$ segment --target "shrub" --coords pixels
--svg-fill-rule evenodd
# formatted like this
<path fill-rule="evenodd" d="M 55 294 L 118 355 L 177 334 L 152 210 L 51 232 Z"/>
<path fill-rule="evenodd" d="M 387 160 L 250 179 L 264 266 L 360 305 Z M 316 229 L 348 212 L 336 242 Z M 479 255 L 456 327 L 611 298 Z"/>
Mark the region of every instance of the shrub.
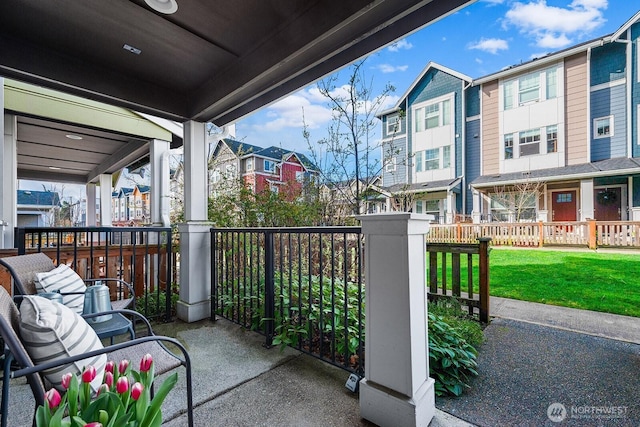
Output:
<path fill-rule="evenodd" d="M 435 379 L 435 392 L 437 396 L 450 395 L 460 396 L 465 388 L 469 388 L 468 382 L 471 376 L 477 376 L 477 350 L 465 340 L 459 331 L 448 323 L 444 318 L 429 311 L 428 318 L 429 364 L 430 376 Z"/>
<path fill-rule="evenodd" d="M 428 311 L 440 317 L 460 334 L 465 341 L 471 345 L 477 350 L 480 345 L 484 342 L 484 336 L 481 324 L 474 320 L 461 308 L 461 304 L 454 298 L 444 300 L 439 300 L 433 303 L 429 303 Z"/>

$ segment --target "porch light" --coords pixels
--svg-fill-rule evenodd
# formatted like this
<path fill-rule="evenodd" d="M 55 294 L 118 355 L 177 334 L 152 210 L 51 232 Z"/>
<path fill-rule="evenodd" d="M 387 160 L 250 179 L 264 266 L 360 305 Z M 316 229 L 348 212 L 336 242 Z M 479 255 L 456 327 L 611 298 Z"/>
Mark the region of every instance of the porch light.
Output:
<path fill-rule="evenodd" d="M 74 134 L 66 134 L 65 137 L 74 140 L 82 140 L 83 138 L 82 136 Z"/>
<path fill-rule="evenodd" d="M 165 14 L 172 14 L 177 11 L 178 7 L 176 0 L 145 0 L 145 3 L 150 7 L 156 11 Z"/>
<path fill-rule="evenodd" d="M 59 167 L 51 166 L 47 167 L 51 170 L 61 170 L 61 168 Z"/>

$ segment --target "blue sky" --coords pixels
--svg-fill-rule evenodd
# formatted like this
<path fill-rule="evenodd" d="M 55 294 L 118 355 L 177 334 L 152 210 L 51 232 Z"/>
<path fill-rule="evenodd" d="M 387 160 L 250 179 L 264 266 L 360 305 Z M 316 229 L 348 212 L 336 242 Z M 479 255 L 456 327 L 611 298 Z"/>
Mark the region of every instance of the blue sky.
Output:
<path fill-rule="evenodd" d="M 592 39 L 612 33 L 638 12 L 640 4 L 637 0 L 608 0 L 539 1 L 481 0 L 424 28 L 369 56 L 366 62 L 367 78 L 374 80 L 374 85 L 381 88 L 388 82 L 397 89 L 384 108 L 393 107 L 429 62 L 433 61 L 473 78 L 477 78 L 499 71 L 504 68 Z M 322 97 L 318 96 L 315 83 L 239 121 L 236 125 L 236 139 L 263 147 L 272 145 L 307 153 L 307 145 L 302 136 L 302 108 L 311 133 L 311 140 L 316 141 L 324 137 L 331 114 Z M 344 80 L 348 75 L 348 70 L 344 69 L 338 73 Z"/>

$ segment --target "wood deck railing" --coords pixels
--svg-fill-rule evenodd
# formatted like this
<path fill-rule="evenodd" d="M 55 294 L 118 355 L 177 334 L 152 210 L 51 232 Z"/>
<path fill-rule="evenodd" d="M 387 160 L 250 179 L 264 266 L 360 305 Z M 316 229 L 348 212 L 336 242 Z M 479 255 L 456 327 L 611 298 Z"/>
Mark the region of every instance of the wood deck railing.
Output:
<path fill-rule="evenodd" d="M 555 245 L 582 246 L 594 249 L 600 247 L 640 248 L 640 221 L 622 221 L 610 222 L 589 220 L 584 222 L 510 223 L 492 223 L 470 224 L 464 223 L 441 225 L 435 224 L 431 226 L 427 238 L 427 242 L 438 243 L 473 243 L 479 238 L 488 237 L 492 239 L 492 244 L 498 246 L 538 247 Z"/>
<path fill-rule="evenodd" d="M 148 317 L 163 317 L 167 320 L 171 315 L 170 303 L 175 284 L 177 287 L 176 260 L 177 254 L 171 249 L 171 228 L 137 227 L 87 227 L 83 228 L 17 228 L 15 249 L 0 250 L 0 257 L 4 257 L 36 252 L 46 253 L 56 265 L 67 264 L 77 272 L 83 279 L 119 278 L 133 285 L 138 302 L 138 309 Z M 10 274 L 0 268 L 0 285 L 11 292 Z"/>
<path fill-rule="evenodd" d="M 478 239 L 476 243 L 427 243 L 428 265 L 428 298 L 432 301 L 455 298 L 468 309 L 469 315 L 473 316 L 477 315 L 481 322 L 489 323 L 489 247 L 490 238 L 483 237 Z"/>

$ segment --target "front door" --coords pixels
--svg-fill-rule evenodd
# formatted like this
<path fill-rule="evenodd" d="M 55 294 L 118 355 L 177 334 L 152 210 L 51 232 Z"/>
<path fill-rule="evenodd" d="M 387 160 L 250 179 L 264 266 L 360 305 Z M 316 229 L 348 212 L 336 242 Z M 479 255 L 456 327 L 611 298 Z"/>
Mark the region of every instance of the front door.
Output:
<path fill-rule="evenodd" d="M 552 221 L 577 221 L 577 210 L 576 193 L 575 189 L 570 191 L 564 191 L 552 192 Z"/>
<path fill-rule="evenodd" d="M 595 219 L 599 221 L 621 221 L 621 187 L 612 187 L 614 188 L 596 189 L 595 192 L 595 204 L 594 202 L 595 210 Z"/>

